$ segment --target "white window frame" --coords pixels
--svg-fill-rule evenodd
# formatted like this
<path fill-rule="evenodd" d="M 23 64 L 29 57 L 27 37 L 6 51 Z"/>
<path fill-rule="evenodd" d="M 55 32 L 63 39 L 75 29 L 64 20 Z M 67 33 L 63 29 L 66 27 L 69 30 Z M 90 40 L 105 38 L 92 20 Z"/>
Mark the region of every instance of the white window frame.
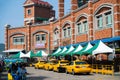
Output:
<path fill-rule="evenodd" d="M 13 37 L 13 44 L 16 45 L 21 45 L 25 44 L 25 37 L 23 36 L 16 36 L 18 37 Z M 22 40 L 21 41 L 21 39 L 22 39 Z"/>
<path fill-rule="evenodd" d="M 46 34 L 37 34 L 35 35 L 36 43 L 46 43 Z M 45 35 L 45 40 L 42 40 L 42 35 Z M 39 36 L 40 40 L 37 40 L 37 36 Z"/>
<path fill-rule="evenodd" d="M 46 34 L 41 34 L 41 41 L 42 43 L 46 43 Z M 43 37 L 44 37 L 44 40 L 42 40 Z M 44 35 L 44 36 L 43 35 Z"/>
<path fill-rule="evenodd" d="M 63 38 L 66 38 L 67 36 L 67 29 L 65 28 L 63 28 Z"/>
<path fill-rule="evenodd" d="M 96 28 L 94 29 L 99 30 L 106 28 L 111 28 L 113 25 L 114 24 L 113 19 L 113 13 L 112 9 L 105 11 L 102 13 L 95 15 L 95 21 L 96 25 L 95 23 Z M 99 16 L 102 15 L 102 20 L 103 24 L 102 22 L 103 27 L 98 27 L 97 18 L 97 16 Z M 106 23 L 106 16 L 107 18 L 106 14 L 110 12 L 111 14 L 110 13 L 111 17 L 111 23 L 109 24 Z M 109 26 L 108 27 L 108 25 L 109 25 Z"/>
<path fill-rule="evenodd" d="M 39 34 L 35 36 L 36 42 L 36 43 L 40 43 L 41 39 L 40 35 L 41 36 L 40 34 Z M 36 39 L 40 38 L 39 39 L 39 40 Z"/>
<path fill-rule="evenodd" d="M 84 30 L 84 32 L 87 32 L 88 30 L 88 24 L 87 20 L 83 22 Z"/>
<path fill-rule="evenodd" d="M 85 20 L 83 20 L 77 23 L 77 32 L 78 36 L 80 34 L 86 34 L 88 31 L 88 22 L 86 18 Z M 86 31 L 85 28 L 84 23 L 86 22 Z M 79 30 L 78 31 L 78 29 L 79 29 Z"/>
<path fill-rule="evenodd" d="M 103 28 L 103 15 L 101 14 L 96 16 L 97 25 L 97 29 Z M 98 23 L 98 22 L 102 21 L 102 25 Z M 98 19 L 98 17 L 99 17 L 99 18 Z"/>
<path fill-rule="evenodd" d="M 53 43 L 54 41 L 53 45 L 58 45 L 59 33 L 58 29 L 57 31 L 56 29 L 54 32 L 54 39 Z"/>
<path fill-rule="evenodd" d="M 106 26 L 107 27 L 111 27 L 113 22 L 112 19 L 112 13 L 113 12 L 109 11 L 103 14 L 105 14 L 105 20 L 106 24 L 105 22 Z M 111 18 L 111 22 L 110 23 L 108 22 L 107 24 L 107 17 L 110 16 Z M 110 14 L 109 15 L 109 13 L 110 13 Z"/>
<path fill-rule="evenodd" d="M 28 16 L 29 15 L 32 13 L 31 9 L 28 9 L 27 12 Z"/>
<path fill-rule="evenodd" d="M 69 27 L 71 26 L 67 27 L 67 34 L 68 32 L 67 37 L 71 37 L 71 27 Z"/>

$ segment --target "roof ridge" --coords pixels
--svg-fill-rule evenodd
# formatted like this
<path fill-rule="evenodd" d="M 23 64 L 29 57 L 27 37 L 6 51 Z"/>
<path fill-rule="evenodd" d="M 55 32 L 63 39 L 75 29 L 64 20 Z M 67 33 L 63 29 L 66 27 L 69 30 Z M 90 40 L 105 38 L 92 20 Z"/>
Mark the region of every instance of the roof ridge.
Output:
<path fill-rule="evenodd" d="M 51 7 L 52 5 L 49 3 L 45 1 L 41 0 L 30 0 L 37 4 L 39 4 L 46 5 Z"/>

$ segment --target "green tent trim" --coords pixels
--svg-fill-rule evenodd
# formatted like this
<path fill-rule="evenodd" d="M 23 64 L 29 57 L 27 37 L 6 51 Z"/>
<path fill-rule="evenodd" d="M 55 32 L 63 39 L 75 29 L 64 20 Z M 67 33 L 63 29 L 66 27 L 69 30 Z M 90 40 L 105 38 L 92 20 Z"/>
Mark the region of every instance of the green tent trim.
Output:
<path fill-rule="evenodd" d="M 72 56 L 76 53 L 80 51 L 74 52 L 79 48 L 79 44 L 74 50 L 69 53 L 69 55 L 70 55 Z M 83 49 L 82 47 L 81 51 Z"/>
<path fill-rule="evenodd" d="M 69 55 L 70 52 L 69 52 L 73 46 L 70 47 L 70 48 L 65 51 L 65 52 L 60 55 L 61 56 Z M 72 52 L 74 49 L 73 47 L 73 49 Z"/>
<path fill-rule="evenodd" d="M 50 56 L 54 56 L 60 52 L 61 50 L 62 52 L 61 48 L 58 48 L 54 53 L 50 54 Z M 59 50 L 60 50 L 60 51 L 59 52 Z"/>
<path fill-rule="evenodd" d="M 92 52 L 99 46 L 100 42 L 99 40 L 99 43 L 96 44 L 91 48 L 84 52 L 83 51 L 81 55 L 92 55 Z"/>
<path fill-rule="evenodd" d="M 76 53 L 74 54 L 81 55 L 82 51 L 84 51 L 87 47 L 89 44 L 88 44 L 84 47 L 82 48 L 84 49 L 82 49 Z"/>
<path fill-rule="evenodd" d="M 20 58 L 20 52 L 17 53 L 17 54 L 10 56 L 10 58 Z"/>
<path fill-rule="evenodd" d="M 65 51 L 67 51 L 66 49 L 64 52 L 65 47 L 67 49 L 65 46 L 61 51 L 54 55 L 56 56 L 57 56 L 57 57 L 62 55 Z"/>

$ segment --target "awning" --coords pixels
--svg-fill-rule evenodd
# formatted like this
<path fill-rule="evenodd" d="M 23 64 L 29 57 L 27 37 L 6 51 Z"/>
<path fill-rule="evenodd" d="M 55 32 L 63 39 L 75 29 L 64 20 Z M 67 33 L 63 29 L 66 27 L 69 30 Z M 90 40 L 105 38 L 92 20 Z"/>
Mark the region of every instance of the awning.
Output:
<path fill-rule="evenodd" d="M 79 45 L 71 52 L 70 53 L 71 56 L 78 52 L 79 51 L 83 48 L 81 45 Z"/>
<path fill-rule="evenodd" d="M 24 50 L 22 49 L 10 49 L 8 50 L 2 51 L 6 53 L 15 52 L 19 52 Z"/>
<path fill-rule="evenodd" d="M 12 58 L 20 58 L 24 56 L 25 54 L 23 52 L 19 52 L 16 54 L 9 57 Z"/>
<path fill-rule="evenodd" d="M 86 51 L 82 52 L 81 56 L 82 55 L 92 55 L 92 51 L 94 50 L 99 46 L 100 42 L 100 41 L 97 43 L 91 48 Z"/>
<path fill-rule="evenodd" d="M 111 48 L 106 45 L 101 41 L 100 40 L 99 46 L 93 51 L 93 55 L 101 53 L 113 53 L 114 51 L 115 50 Z"/>
<path fill-rule="evenodd" d="M 86 51 L 93 47 L 90 43 L 90 41 L 85 47 L 78 52 L 74 54 L 82 55 L 81 54 L 81 53 Z"/>
<path fill-rule="evenodd" d="M 42 50 L 41 50 L 39 51 L 34 55 L 37 57 L 44 57 L 49 55 Z"/>
<path fill-rule="evenodd" d="M 53 56 L 61 51 L 61 50 L 60 46 L 55 52 L 51 54 Z"/>
<path fill-rule="evenodd" d="M 120 41 L 120 36 L 115 36 L 117 37 L 107 38 L 101 39 L 102 42 L 106 43 L 107 42 L 111 42 Z M 97 44 L 95 43 L 99 42 L 99 40 L 95 40 L 90 42 L 92 43 L 90 44 Z"/>
<path fill-rule="evenodd" d="M 74 51 L 74 47 L 73 46 L 69 46 L 71 47 L 62 54 L 61 55 L 65 56 L 66 55 L 72 51 L 73 49 Z"/>
<path fill-rule="evenodd" d="M 65 46 L 59 53 L 55 54 L 55 56 L 59 56 L 64 53 L 67 49 Z"/>

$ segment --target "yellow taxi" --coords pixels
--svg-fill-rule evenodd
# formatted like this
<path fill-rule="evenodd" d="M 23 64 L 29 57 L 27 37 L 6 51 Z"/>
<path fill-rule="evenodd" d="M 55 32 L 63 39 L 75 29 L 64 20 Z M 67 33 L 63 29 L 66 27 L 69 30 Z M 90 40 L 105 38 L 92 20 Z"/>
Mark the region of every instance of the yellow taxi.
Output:
<path fill-rule="evenodd" d="M 67 60 L 58 60 L 60 61 L 56 62 L 57 63 L 53 65 L 53 71 L 60 72 L 61 72 L 65 71 L 65 67 L 63 67 L 69 64 L 69 61 Z"/>
<path fill-rule="evenodd" d="M 35 64 L 34 65 L 35 69 L 42 69 L 43 68 L 45 63 L 47 62 L 44 61 L 39 61 Z"/>
<path fill-rule="evenodd" d="M 75 61 L 70 62 L 70 64 L 66 66 L 66 73 L 72 73 L 73 75 L 77 73 L 83 73 L 90 74 L 90 73 L 92 69 L 90 65 L 86 62 L 84 61 L 77 60 Z"/>
<path fill-rule="evenodd" d="M 48 61 L 44 66 L 44 69 L 47 70 L 53 70 L 53 66 L 56 62 L 56 60 L 50 61 L 52 60 Z"/>

